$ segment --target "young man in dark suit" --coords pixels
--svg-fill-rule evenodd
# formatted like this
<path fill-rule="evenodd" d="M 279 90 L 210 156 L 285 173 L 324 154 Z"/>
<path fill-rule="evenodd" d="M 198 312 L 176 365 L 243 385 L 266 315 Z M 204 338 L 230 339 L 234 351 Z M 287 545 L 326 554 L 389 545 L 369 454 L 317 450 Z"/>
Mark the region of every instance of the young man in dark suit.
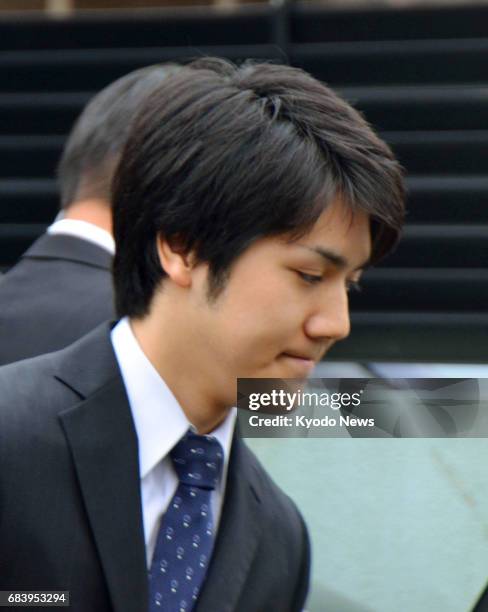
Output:
<path fill-rule="evenodd" d="M 119 323 L 102 326 L 63 351 L 0 368 L 0 590 L 70 590 L 72 611 L 156 612 L 300 612 L 308 589 L 309 547 L 305 525 L 293 503 L 274 484 L 235 431 L 236 377 L 303 377 L 335 342 L 349 334 L 347 290 L 358 282 L 363 268 L 384 255 L 396 242 L 402 222 L 404 193 L 401 171 L 392 154 L 356 111 L 322 84 L 298 69 L 262 64 L 235 67 L 221 60 L 206 60 L 175 74 L 147 100 L 136 120 L 116 173 L 113 190 L 115 242 L 114 283 Z"/>
<path fill-rule="evenodd" d="M 157 65 L 132 72 L 109 85 L 94 97 L 80 115 L 67 140 L 59 166 L 58 175 L 62 205 L 58 218 L 47 230 L 23 255 L 20 260 L 0 281 L 0 365 L 63 348 L 115 314 L 110 270 L 115 247 L 112 232 L 111 200 L 110 187 L 118 160 L 129 131 L 131 121 L 145 97 L 158 87 L 176 67 L 172 65 Z"/>

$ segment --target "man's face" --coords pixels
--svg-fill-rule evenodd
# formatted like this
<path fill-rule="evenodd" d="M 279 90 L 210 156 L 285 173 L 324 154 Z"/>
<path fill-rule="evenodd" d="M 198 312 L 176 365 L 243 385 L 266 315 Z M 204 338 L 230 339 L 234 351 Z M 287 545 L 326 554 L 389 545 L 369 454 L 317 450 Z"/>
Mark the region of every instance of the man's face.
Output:
<path fill-rule="evenodd" d="M 193 272 L 191 320 L 187 321 L 191 340 L 192 362 L 199 363 L 208 381 L 223 401 L 235 401 L 235 383 L 237 377 L 256 378 L 300 378 L 308 375 L 314 366 L 337 340 L 344 338 L 349 334 L 348 288 L 360 279 L 361 269 L 368 261 L 371 251 L 369 219 L 363 212 L 354 214 L 338 199 L 323 212 L 310 232 L 293 242 L 282 236 L 261 239 L 248 248 L 234 263 L 226 286 L 213 303 L 207 300 L 207 265 L 197 266 Z"/>

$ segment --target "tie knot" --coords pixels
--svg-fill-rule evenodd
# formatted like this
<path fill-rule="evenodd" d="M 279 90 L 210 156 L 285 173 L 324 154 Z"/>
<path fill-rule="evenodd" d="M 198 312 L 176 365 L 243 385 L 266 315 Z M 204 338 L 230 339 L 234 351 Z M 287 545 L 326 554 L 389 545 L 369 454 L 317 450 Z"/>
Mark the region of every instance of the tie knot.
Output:
<path fill-rule="evenodd" d="M 221 446 L 217 439 L 212 436 L 200 435 L 188 431 L 185 435 L 175 446 L 171 451 L 170 454 L 176 472 L 181 483 L 187 485 L 207 489 L 214 489 L 217 485 L 221 477 L 223 462 L 223 451 Z"/>

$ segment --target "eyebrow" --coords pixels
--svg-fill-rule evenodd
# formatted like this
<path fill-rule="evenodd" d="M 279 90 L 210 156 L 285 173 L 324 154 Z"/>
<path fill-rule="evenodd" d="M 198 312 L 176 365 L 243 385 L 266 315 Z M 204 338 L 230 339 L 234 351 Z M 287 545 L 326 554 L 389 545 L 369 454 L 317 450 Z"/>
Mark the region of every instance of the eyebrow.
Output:
<path fill-rule="evenodd" d="M 328 249 L 321 247 L 317 246 L 313 247 L 309 247 L 304 245 L 299 245 L 304 248 L 317 254 L 329 263 L 331 263 L 339 269 L 345 269 L 351 266 L 350 265 L 349 261 L 344 257 Z M 364 268 L 369 264 L 370 258 L 368 257 L 363 263 L 354 268 L 354 271 L 360 270 Z"/>

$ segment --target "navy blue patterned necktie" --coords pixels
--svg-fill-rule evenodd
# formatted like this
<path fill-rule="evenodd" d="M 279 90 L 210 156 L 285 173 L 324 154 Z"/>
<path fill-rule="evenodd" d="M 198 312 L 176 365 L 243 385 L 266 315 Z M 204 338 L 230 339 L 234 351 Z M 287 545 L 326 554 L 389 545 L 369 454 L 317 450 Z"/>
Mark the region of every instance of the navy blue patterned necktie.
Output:
<path fill-rule="evenodd" d="M 214 437 L 198 435 L 188 431 L 186 435 L 177 443 L 170 454 L 179 482 L 177 489 L 162 519 L 153 556 L 149 577 L 150 612 L 190 612 L 195 605 L 206 574 L 214 543 L 214 525 L 211 506 L 211 492 L 218 484 L 222 475 L 223 453 L 221 445 Z"/>

